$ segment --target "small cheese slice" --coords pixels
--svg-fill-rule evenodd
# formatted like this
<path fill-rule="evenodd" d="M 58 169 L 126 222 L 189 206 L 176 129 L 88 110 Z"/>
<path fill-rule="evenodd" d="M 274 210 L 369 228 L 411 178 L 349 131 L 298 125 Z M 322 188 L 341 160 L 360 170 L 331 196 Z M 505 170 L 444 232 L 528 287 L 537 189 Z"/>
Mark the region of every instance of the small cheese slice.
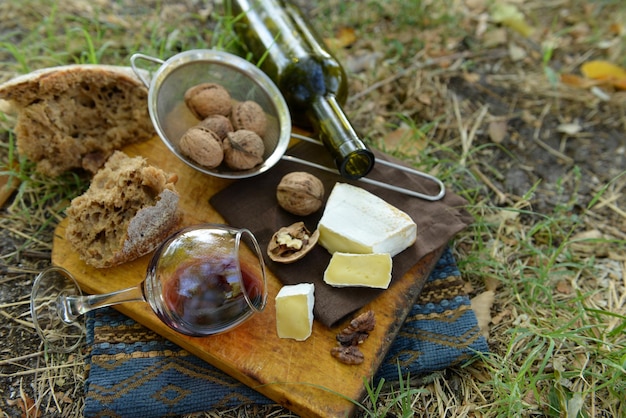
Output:
<path fill-rule="evenodd" d="M 387 289 L 390 283 L 392 275 L 392 259 L 390 253 L 355 254 L 335 252 L 332 256 L 324 274 L 324 282 L 335 287 L 341 287 L 356 286 Z"/>
<path fill-rule="evenodd" d="M 310 283 L 302 283 L 295 285 L 286 285 L 281 288 L 275 299 L 277 333 L 280 338 L 291 338 L 301 342 L 305 340 L 312 334 L 314 295 L 314 284 Z"/>
<path fill-rule="evenodd" d="M 417 226 L 410 216 L 377 196 L 361 188 L 344 183 L 338 183 L 333 187 L 318 225 L 320 234 L 318 243 L 328 250 L 331 254 L 335 252 L 354 253 L 390 253 L 392 257 L 396 255 L 413 244 L 416 240 L 417 234 Z"/>

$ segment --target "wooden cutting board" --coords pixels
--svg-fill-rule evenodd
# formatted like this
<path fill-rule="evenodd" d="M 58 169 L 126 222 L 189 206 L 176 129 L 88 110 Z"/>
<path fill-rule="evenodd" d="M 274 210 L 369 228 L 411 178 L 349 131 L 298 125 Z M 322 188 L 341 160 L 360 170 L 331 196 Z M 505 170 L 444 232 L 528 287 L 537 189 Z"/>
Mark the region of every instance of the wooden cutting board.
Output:
<path fill-rule="evenodd" d="M 343 365 L 330 355 L 331 348 L 336 345 L 335 336 L 347 323 L 341 324 L 334 330 L 314 321 L 312 337 L 303 342 L 277 338 L 274 299 L 282 284 L 270 271 L 268 304 L 265 310 L 234 330 L 221 335 L 199 338 L 180 335 L 159 321 L 147 303 L 129 303 L 116 306 L 118 310 L 299 415 L 315 417 L 343 417 L 355 414 L 357 407 L 351 400 L 362 402 L 365 396 L 364 379 L 369 379 L 374 375 L 441 253 L 443 248 L 424 257 L 400 280 L 395 280 L 392 286 L 362 310 L 373 309 L 378 324 L 362 347 L 366 362 L 357 366 Z M 180 193 L 185 225 L 207 222 L 224 223 L 223 219 L 208 202 L 211 196 L 229 185 L 233 181 L 208 176 L 194 170 L 178 160 L 156 136 L 149 141 L 129 146 L 124 150 L 130 156 L 143 155 L 149 163 L 168 171 L 177 173 L 179 177 L 177 188 Z M 66 219 L 57 228 L 53 243 L 52 261 L 73 273 L 85 293 L 104 293 L 136 285 L 144 279 L 150 255 L 118 267 L 106 269 L 95 269 L 82 262 L 64 238 L 66 225 Z M 260 243 L 263 249 L 268 243 Z"/>

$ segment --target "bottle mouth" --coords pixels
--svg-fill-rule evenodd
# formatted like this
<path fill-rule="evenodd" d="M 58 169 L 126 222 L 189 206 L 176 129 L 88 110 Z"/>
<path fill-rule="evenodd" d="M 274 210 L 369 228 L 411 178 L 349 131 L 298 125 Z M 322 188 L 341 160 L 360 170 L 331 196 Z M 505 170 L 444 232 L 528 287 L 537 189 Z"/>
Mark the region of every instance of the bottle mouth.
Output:
<path fill-rule="evenodd" d="M 337 167 L 342 177 L 349 179 L 355 180 L 365 176 L 372 170 L 375 160 L 374 154 L 368 148 L 360 148 L 349 153 L 347 157 L 341 159 L 337 159 L 336 162 Z"/>

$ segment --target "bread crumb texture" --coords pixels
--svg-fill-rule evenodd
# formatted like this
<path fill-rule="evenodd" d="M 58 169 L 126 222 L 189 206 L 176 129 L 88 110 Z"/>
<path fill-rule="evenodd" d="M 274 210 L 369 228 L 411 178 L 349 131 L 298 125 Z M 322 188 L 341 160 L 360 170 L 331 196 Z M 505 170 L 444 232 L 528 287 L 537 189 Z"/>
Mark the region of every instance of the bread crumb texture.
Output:
<path fill-rule="evenodd" d="M 135 259 L 152 251 L 179 225 L 179 196 L 175 188 L 177 177 L 147 163 L 143 157 L 130 157 L 120 151 L 115 151 L 101 170 L 95 174 L 88 190 L 82 195 L 73 199 L 67 211 L 68 222 L 66 232 L 66 238 L 82 259 L 87 263 L 98 268 L 112 267 Z"/>
<path fill-rule="evenodd" d="M 9 101 L 17 114 L 15 133 L 18 152 L 36 163 L 37 170 L 45 175 L 56 176 L 71 169 L 83 169 L 95 173 L 112 153 L 127 144 L 149 139 L 155 135 L 147 107 L 147 89 L 129 68 L 103 65 L 70 65 L 46 69 L 22 76 L 0 86 L 0 98 Z"/>

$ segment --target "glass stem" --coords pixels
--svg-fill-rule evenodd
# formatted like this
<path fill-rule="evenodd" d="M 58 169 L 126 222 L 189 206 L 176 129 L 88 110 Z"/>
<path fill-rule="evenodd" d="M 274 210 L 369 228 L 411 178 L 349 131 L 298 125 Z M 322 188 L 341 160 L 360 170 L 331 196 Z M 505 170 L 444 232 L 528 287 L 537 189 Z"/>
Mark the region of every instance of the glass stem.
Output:
<path fill-rule="evenodd" d="M 92 310 L 104 307 L 128 302 L 145 301 L 143 290 L 143 283 L 137 286 L 105 294 L 101 294 L 81 296 L 74 295 L 61 297 L 58 304 L 59 314 L 64 321 L 69 323 L 74 321 L 78 317 Z"/>

